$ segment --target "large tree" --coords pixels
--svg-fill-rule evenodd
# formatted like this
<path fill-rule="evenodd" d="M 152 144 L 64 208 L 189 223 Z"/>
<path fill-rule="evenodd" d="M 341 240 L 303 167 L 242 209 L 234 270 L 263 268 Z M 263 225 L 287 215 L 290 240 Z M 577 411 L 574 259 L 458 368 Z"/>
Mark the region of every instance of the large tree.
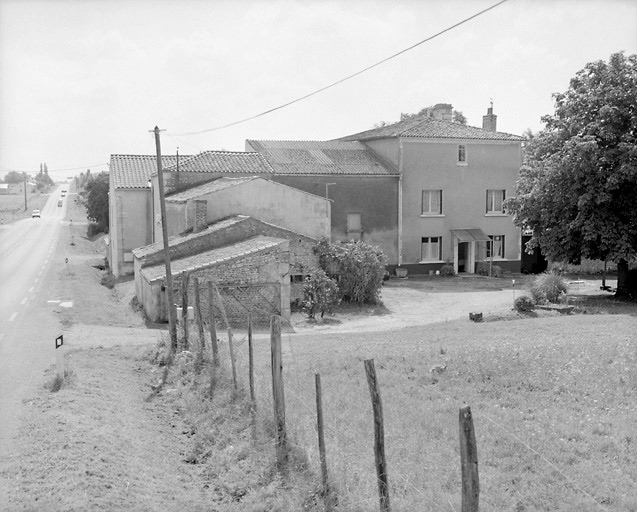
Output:
<path fill-rule="evenodd" d="M 88 194 L 87 199 L 87 217 L 98 224 L 100 230 L 108 233 L 109 219 L 109 173 L 102 172 L 92 179 L 85 185 L 85 189 Z"/>
<path fill-rule="evenodd" d="M 4 181 L 6 183 L 21 183 L 25 181 L 27 177 L 26 173 L 22 172 L 15 171 L 11 171 L 6 174 Z"/>
<path fill-rule="evenodd" d="M 629 281 L 629 266 L 637 261 L 637 55 L 625 56 L 622 52 L 611 55 L 608 62 L 600 61 L 589 63 L 571 79 L 567 92 L 554 94 L 555 114 L 541 118 L 547 127 L 527 142 L 524 153 L 524 160 L 515 196 L 507 201 L 507 207 L 517 225 L 532 232 L 529 249 L 539 246 L 544 254 L 552 260 L 579 263 L 582 258 L 616 262 L 618 266 L 618 295 L 635 294 L 634 283 Z"/>

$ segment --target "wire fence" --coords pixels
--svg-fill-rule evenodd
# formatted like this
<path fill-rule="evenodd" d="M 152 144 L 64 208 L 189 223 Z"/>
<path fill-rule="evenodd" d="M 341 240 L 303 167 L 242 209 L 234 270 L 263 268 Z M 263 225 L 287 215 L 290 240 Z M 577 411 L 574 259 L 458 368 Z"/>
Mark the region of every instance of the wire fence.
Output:
<path fill-rule="evenodd" d="M 315 374 L 322 374 L 322 392 L 324 404 L 326 457 L 330 487 L 338 496 L 338 510 L 349 511 L 379 510 L 378 477 L 375 471 L 374 448 L 374 427 L 371 414 L 370 397 L 362 356 L 339 360 L 338 351 L 330 357 L 307 357 L 307 343 L 321 343 L 320 337 L 302 340 L 292 334 L 292 325 L 283 321 L 281 340 L 287 447 L 303 454 L 308 466 L 319 476 L 322 458 L 318 446 Z M 466 405 L 463 399 L 440 386 L 432 385 L 432 376 L 426 371 L 415 372 L 407 362 L 390 357 L 376 357 L 383 407 L 392 510 L 459 511 L 463 507 L 460 490 L 463 483 L 460 460 L 458 409 Z M 611 510 L 570 473 L 568 468 L 553 460 L 546 448 L 525 437 L 524 427 L 510 416 L 498 417 L 479 405 L 475 407 L 476 435 L 480 458 L 481 504 L 485 510 L 554 510 L 555 493 L 543 492 L 541 486 L 561 486 L 560 497 L 582 510 Z M 221 313 L 216 319 L 221 365 L 227 369 L 231 367 L 229 342 L 232 337 L 234 364 L 239 389 L 247 390 L 251 370 L 254 383 L 256 414 L 261 420 L 271 418 L 275 411 L 271 361 L 271 335 L 261 330 L 248 338 L 248 317 L 261 318 L 272 311 L 253 307 L 245 317 L 245 328 L 234 329 L 224 323 L 223 301 L 219 302 Z M 322 351 L 328 352 L 348 343 L 344 334 L 340 342 L 326 344 Z M 254 363 L 251 369 L 248 346 L 250 340 L 253 346 Z M 525 474 L 532 474 L 537 483 L 521 482 Z M 517 468 L 521 458 L 524 468 Z M 312 354 L 320 353 L 322 349 L 315 349 Z"/>

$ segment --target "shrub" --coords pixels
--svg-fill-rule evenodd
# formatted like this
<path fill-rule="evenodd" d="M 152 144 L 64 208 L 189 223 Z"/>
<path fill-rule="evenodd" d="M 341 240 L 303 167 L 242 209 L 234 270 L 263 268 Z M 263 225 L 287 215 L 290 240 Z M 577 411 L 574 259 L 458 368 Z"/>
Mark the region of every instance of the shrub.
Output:
<path fill-rule="evenodd" d="M 103 226 L 95 222 L 90 222 L 88 225 L 87 232 L 87 236 L 90 240 L 91 239 L 95 236 L 101 233 L 106 232 L 106 228 Z"/>
<path fill-rule="evenodd" d="M 331 243 L 324 239 L 317 244 L 315 251 L 319 257 L 319 264 L 326 274 L 338 284 L 341 299 L 355 303 L 380 303 L 380 292 L 385 274 L 386 257 L 379 248 L 361 241 L 344 243 Z"/>
<path fill-rule="evenodd" d="M 480 275 L 487 276 L 491 275 L 493 277 L 502 277 L 503 273 L 502 268 L 496 265 L 492 265 L 489 261 L 483 261 L 477 263 L 476 273 Z"/>
<path fill-rule="evenodd" d="M 514 301 L 514 309 L 519 312 L 526 312 L 531 311 L 535 309 L 535 301 L 531 297 L 525 296 L 519 296 Z"/>
<path fill-rule="evenodd" d="M 440 270 L 440 274 L 443 276 L 451 276 L 455 275 L 455 273 L 453 265 L 446 264 L 442 266 Z"/>
<path fill-rule="evenodd" d="M 307 313 L 309 318 L 314 319 L 319 312 L 322 319 L 325 312 L 331 313 L 334 307 L 338 306 L 340 302 L 339 291 L 338 286 L 335 281 L 328 277 L 324 271 L 320 269 L 305 277 L 303 291 L 304 291 L 303 310 Z"/>
<path fill-rule="evenodd" d="M 532 297 L 536 304 L 551 303 L 558 303 L 561 295 L 566 293 L 567 287 L 565 280 L 559 275 L 552 273 L 544 273 L 537 276 L 531 285 L 530 290 Z"/>

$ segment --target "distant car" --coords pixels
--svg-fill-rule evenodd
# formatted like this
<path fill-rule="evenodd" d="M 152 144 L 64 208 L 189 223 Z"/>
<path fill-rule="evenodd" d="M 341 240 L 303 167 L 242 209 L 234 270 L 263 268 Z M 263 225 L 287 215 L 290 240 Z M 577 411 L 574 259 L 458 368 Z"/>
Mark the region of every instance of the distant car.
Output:
<path fill-rule="evenodd" d="M 64 206 L 63 205 L 63 201 L 62 200 L 58 200 L 57 206 L 60 207 Z"/>
<path fill-rule="evenodd" d="M 41 218 L 41 215 L 40 210 L 36 209 L 32 211 L 32 218 Z"/>

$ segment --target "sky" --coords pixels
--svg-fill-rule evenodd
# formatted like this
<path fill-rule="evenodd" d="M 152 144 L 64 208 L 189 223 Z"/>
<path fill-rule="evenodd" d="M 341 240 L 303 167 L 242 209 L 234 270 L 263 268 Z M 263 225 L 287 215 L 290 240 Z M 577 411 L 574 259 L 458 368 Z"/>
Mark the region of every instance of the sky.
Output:
<path fill-rule="evenodd" d="M 541 116 L 554 113 L 553 93 L 567 91 L 570 79 L 589 62 L 608 59 L 615 52 L 637 53 L 637 2 L 633 0 L 509 0 L 483 14 L 368 71 L 306 99 L 252 120 L 223 129 L 206 131 L 256 115 L 316 91 L 391 56 L 497 3 L 499 0 L 231 0 L 0 0 L 0 177 L 12 170 L 36 173 L 45 162 L 53 179 L 75 176 L 89 168 L 93 172 L 107 171 L 110 154 L 155 154 L 154 126 L 160 126 L 162 154 L 194 154 L 208 150 L 244 151 L 245 140 L 330 140 L 372 128 L 377 123 L 398 121 L 401 113 L 412 113 L 437 103 L 450 103 L 467 117 L 469 125 L 479 126 L 492 100 L 500 131 L 516 134 L 542 129 Z"/>

